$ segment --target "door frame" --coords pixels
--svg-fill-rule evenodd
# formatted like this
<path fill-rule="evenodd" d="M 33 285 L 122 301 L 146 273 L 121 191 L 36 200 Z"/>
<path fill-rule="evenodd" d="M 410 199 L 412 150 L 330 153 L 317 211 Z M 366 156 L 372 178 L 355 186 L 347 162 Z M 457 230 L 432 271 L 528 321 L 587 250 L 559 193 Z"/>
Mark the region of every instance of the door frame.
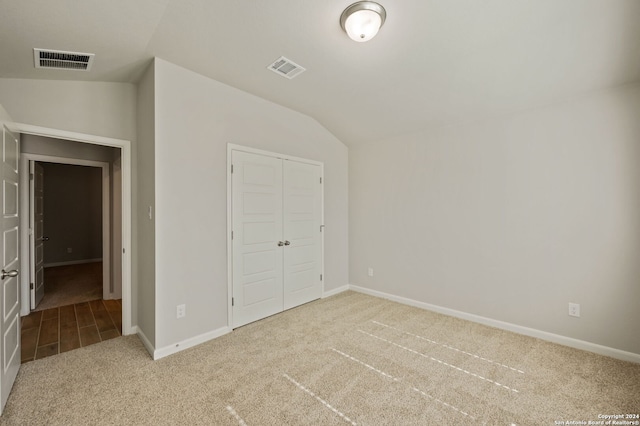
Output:
<path fill-rule="evenodd" d="M 231 174 L 232 162 L 232 151 L 239 151 L 287 160 L 310 164 L 320 167 L 320 176 L 322 180 L 321 195 L 321 222 L 322 226 L 321 245 L 321 262 L 320 269 L 323 277 L 322 284 L 322 293 L 324 293 L 325 284 L 324 261 L 324 231 L 325 227 L 324 214 L 324 163 L 317 161 L 263 150 L 235 144 L 229 143 L 227 145 L 227 252 L 228 303 L 227 308 L 228 316 L 227 323 L 228 328 L 233 330 L 233 310 L 232 306 L 233 286 L 233 242 L 231 236 L 233 228 L 232 217 L 232 178 Z"/>
<path fill-rule="evenodd" d="M 30 162 L 45 162 L 61 164 L 85 166 L 100 168 L 102 176 L 101 194 L 102 198 L 102 258 L 103 266 L 102 270 L 103 280 L 103 299 L 109 299 L 113 295 L 110 290 L 111 286 L 111 257 L 110 230 L 111 212 L 110 187 L 110 178 L 109 163 L 105 162 L 70 158 L 28 153 L 22 153 L 20 159 L 23 170 L 30 170 Z M 29 178 L 28 173 L 24 173 L 20 178 L 21 184 L 23 188 L 29 188 L 29 190 L 23 190 L 20 195 L 20 200 L 22 211 L 28 211 L 30 205 L 34 200 L 34 195 L 29 184 Z M 21 313 L 29 314 L 24 307 L 28 298 L 25 296 L 30 294 L 30 279 L 35 277 L 32 277 L 28 274 L 22 274 L 21 285 L 23 296 L 23 308 Z M 34 235 L 29 233 L 29 226 L 22 226 L 21 235 L 21 241 L 24 247 L 25 242 L 29 243 L 29 255 L 30 257 L 31 240 Z"/>
<path fill-rule="evenodd" d="M 131 263 L 132 217 L 132 163 L 132 156 L 131 141 L 67 131 L 20 123 L 12 123 L 9 128 L 17 133 L 35 135 L 84 143 L 121 148 L 121 163 L 122 193 L 121 214 L 122 222 L 122 246 L 123 250 L 122 257 L 122 335 L 136 334 L 137 330 L 132 324 L 132 267 Z M 24 261 L 26 260 L 23 247 L 20 252 L 23 257 L 21 261 L 21 269 L 26 267 Z M 25 307 L 21 306 L 21 315 Z"/>

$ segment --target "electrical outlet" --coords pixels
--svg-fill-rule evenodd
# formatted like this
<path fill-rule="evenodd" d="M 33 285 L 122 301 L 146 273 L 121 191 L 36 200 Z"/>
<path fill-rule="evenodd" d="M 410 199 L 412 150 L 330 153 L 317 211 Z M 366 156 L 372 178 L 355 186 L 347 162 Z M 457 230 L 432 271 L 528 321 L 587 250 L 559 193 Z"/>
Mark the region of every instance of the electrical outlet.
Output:
<path fill-rule="evenodd" d="M 68 254 L 72 253 L 72 248 L 70 247 L 68 248 L 67 249 L 67 253 L 70 253 Z"/>
<path fill-rule="evenodd" d="M 578 317 L 580 317 L 580 304 L 570 302 L 569 304 L 569 308 L 568 312 L 569 316 Z"/>
<path fill-rule="evenodd" d="M 182 318 L 186 316 L 186 305 L 184 304 L 179 304 L 181 305 L 177 305 L 176 312 L 176 318 L 178 319 Z"/>
<path fill-rule="evenodd" d="M 368 275 L 369 277 L 373 277 L 374 273 L 373 269 L 374 268 L 370 267 L 368 269 Z"/>

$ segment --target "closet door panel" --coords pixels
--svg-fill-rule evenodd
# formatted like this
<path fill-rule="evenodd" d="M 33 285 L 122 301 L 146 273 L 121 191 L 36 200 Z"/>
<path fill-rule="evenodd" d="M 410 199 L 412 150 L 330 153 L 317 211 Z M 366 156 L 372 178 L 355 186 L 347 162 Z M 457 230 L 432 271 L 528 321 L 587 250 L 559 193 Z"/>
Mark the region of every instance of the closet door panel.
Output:
<path fill-rule="evenodd" d="M 234 151 L 232 155 L 233 172 L 232 176 L 233 270 L 233 327 L 237 327 L 283 311 L 283 246 L 278 245 L 283 233 L 282 210 L 283 205 L 282 192 L 282 161 L 273 157 Z"/>
<path fill-rule="evenodd" d="M 288 309 L 319 298 L 322 294 L 321 268 L 322 254 L 321 232 L 320 228 L 322 213 L 322 186 L 320 182 L 321 171 L 319 166 L 293 161 L 283 160 L 283 194 L 284 210 L 283 214 L 284 238 L 290 244 L 285 246 L 284 257 L 284 309 Z"/>

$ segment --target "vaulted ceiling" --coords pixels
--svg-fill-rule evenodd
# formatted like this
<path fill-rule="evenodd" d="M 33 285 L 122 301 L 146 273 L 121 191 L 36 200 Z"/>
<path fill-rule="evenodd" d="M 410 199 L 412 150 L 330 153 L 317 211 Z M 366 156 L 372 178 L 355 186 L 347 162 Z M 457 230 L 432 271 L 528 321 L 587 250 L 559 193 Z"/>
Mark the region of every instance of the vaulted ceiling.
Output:
<path fill-rule="evenodd" d="M 423 130 L 434 125 L 484 117 L 553 103 L 588 92 L 640 80 L 640 0 L 377 0 L 387 9 L 387 20 L 379 34 L 368 43 L 352 42 L 339 26 L 339 16 L 351 0 L 0 0 L 0 77 L 14 78 L 136 82 L 154 55 L 158 57 L 315 118 L 348 145 L 364 143 L 397 135 Z M 42 48 L 95 53 L 95 64 L 90 72 L 35 69 L 32 48 Z M 308 69 L 290 81 L 265 68 L 282 55 Z"/>

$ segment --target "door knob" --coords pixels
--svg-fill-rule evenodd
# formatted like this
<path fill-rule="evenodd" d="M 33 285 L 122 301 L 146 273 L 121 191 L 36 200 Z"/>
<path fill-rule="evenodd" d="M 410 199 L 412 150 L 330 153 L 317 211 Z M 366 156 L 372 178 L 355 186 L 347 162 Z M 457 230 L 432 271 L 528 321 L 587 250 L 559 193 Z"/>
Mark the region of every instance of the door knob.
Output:
<path fill-rule="evenodd" d="M 289 246 L 291 244 L 290 241 L 288 241 L 288 240 L 284 242 L 284 245 Z"/>
<path fill-rule="evenodd" d="M 281 241 L 279 241 L 278 244 L 278 246 L 283 246 L 285 243 Z"/>
<path fill-rule="evenodd" d="M 8 277 L 16 277 L 19 275 L 19 271 L 18 270 L 14 270 L 7 272 L 3 269 L 2 270 L 0 275 L 0 279 L 3 280 Z"/>
<path fill-rule="evenodd" d="M 42 237 L 41 241 L 42 240 L 44 242 L 49 241 L 50 238 L 48 237 Z"/>

